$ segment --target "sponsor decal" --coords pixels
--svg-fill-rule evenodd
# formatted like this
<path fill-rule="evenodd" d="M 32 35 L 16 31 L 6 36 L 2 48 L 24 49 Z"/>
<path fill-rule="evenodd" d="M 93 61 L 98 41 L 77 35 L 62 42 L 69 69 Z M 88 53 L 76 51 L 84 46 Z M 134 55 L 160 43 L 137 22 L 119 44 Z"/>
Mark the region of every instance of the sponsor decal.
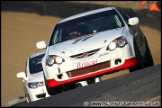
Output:
<path fill-rule="evenodd" d="M 73 64 L 74 69 L 77 69 L 89 66 L 97 64 L 101 62 L 101 59 L 100 58 L 96 58 L 98 59 L 87 60 L 79 62 Z"/>
<path fill-rule="evenodd" d="M 103 56 L 109 54 L 109 52 L 106 52 L 99 54 L 99 56 Z"/>

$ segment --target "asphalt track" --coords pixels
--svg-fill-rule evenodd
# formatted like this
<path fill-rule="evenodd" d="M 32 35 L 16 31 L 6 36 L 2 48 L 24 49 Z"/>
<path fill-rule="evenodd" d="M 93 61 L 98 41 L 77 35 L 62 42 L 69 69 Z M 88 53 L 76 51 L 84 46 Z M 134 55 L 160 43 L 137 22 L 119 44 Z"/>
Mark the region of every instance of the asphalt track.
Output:
<path fill-rule="evenodd" d="M 92 84 L 88 86 L 81 88 L 74 89 L 60 94 L 54 95 L 48 98 L 40 100 L 30 103 L 24 103 L 17 106 L 18 107 L 69 107 L 76 107 L 80 106 L 80 107 L 97 105 L 92 102 L 119 102 L 117 103 L 112 104 L 114 103 L 109 104 L 109 106 L 114 105 L 119 106 L 123 103 L 119 103 L 122 102 L 147 102 L 140 105 L 151 105 L 149 106 L 153 105 L 154 106 L 161 105 L 160 101 L 161 97 L 161 64 L 154 66 L 136 71 L 129 74 L 124 75 L 106 80 L 100 82 L 95 84 Z M 148 102 L 154 102 L 154 104 L 148 104 Z"/>

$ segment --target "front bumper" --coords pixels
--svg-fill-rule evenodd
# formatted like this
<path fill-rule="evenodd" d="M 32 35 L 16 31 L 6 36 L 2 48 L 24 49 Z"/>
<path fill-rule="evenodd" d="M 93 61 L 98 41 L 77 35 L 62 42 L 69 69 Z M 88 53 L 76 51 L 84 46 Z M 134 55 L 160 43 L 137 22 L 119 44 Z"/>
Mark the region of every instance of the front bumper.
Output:
<path fill-rule="evenodd" d="M 123 64 L 117 66 L 109 67 L 109 62 L 107 62 L 107 68 L 105 68 L 104 64 L 103 66 L 102 64 L 102 69 L 98 70 L 98 68 L 96 69 L 93 68 L 93 66 L 89 66 L 91 67 L 91 71 L 88 70 L 88 71 L 85 70 L 87 69 L 83 70 L 85 68 L 82 68 L 82 70 L 81 71 L 77 70 L 78 71 L 80 75 L 75 75 L 74 73 L 74 77 L 70 77 L 70 76 L 72 72 L 68 74 L 70 78 L 65 80 L 57 81 L 53 78 L 52 79 L 48 79 L 47 81 L 48 87 L 53 87 L 68 83 L 77 81 L 82 80 L 93 77 L 96 77 L 110 72 L 123 69 L 126 68 L 128 68 L 132 66 L 137 65 L 137 61 L 135 57 L 131 57 L 133 58 L 125 59 L 125 60 Z M 99 66 L 100 67 L 101 69 L 101 66 Z M 95 64 L 94 66 L 96 66 Z"/>
<path fill-rule="evenodd" d="M 50 96 L 47 91 L 44 85 L 43 87 L 39 87 L 35 89 L 31 89 L 28 91 L 31 99 L 31 101 L 36 101 L 45 97 L 46 97 Z"/>

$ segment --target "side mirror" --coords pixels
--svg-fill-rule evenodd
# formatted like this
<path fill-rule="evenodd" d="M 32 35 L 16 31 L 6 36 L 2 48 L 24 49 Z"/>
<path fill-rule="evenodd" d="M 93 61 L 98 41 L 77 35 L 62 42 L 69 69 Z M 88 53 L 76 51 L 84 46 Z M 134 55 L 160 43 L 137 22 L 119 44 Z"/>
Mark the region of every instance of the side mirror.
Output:
<path fill-rule="evenodd" d="M 129 18 L 128 20 L 128 24 L 131 25 L 135 25 L 139 23 L 139 18 L 137 17 L 132 17 L 134 18 Z"/>
<path fill-rule="evenodd" d="M 40 41 L 36 43 L 37 50 L 38 49 L 42 49 L 46 48 L 46 44 L 45 41 Z"/>
<path fill-rule="evenodd" d="M 26 76 L 24 72 L 21 72 L 17 73 L 17 78 L 24 78 L 22 79 L 27 80 Z"/>

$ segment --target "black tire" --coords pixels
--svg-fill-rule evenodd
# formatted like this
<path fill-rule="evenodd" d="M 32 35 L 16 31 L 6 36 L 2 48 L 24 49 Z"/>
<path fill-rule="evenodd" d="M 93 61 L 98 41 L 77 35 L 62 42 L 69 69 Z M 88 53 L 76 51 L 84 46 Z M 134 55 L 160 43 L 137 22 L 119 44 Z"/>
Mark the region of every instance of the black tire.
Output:
<path fill-rule="evenodd" d="M 74 86 L 77 88 L 81 88 L 83 86 L 79 83 Z"/>
<path fill-rule="evenodd" d="M 75 84 L 73 83 L 70 83 L 62 85 L 62 88 L 64 92 L 70 90 L 71 90 L 75 88 Z"/>
<path fill-rule="evenodd" d="M 54 95 L 62 92 L 62 87 L 61 86 L 50 88 L 47 86 L 47 81 L 46 83 L 45 75 L 43 73 L 45 85 L 47 90 L 49 94 L 50 95 Z"/>
<path fill-rule="evenodd" d="M 130 73 L 131 72 L 144 68 L 144 64 L 143 59 L 140 53 L 139 49 L 135 40 L 134 41 L 134 48 L 135 54 L 138 64 L 135 66 L 129 68 Z"/>
<path fill-rule="evenodd" d="M 154 63 L 150 49 L 148 45 L 147 39 L 145 37 L 146 45 L 146 55 L 144 65 L 145 67 L 149 67 L 154 65 Z"/>
<path fill-rule="evenodd" d="M 87 80 L 88 85 L 95 83 L 95 77 L 91 78 Z"/>
<path fill-rule="evenodd" d="M 87 80 L 88 85 L 91 84 L 96 83 L 96 81 L 95 81 L 97 77 L 94 77 Z M 100 82 L 102 80 L 100 75 L 99 77 L 98 75 Z"/>

